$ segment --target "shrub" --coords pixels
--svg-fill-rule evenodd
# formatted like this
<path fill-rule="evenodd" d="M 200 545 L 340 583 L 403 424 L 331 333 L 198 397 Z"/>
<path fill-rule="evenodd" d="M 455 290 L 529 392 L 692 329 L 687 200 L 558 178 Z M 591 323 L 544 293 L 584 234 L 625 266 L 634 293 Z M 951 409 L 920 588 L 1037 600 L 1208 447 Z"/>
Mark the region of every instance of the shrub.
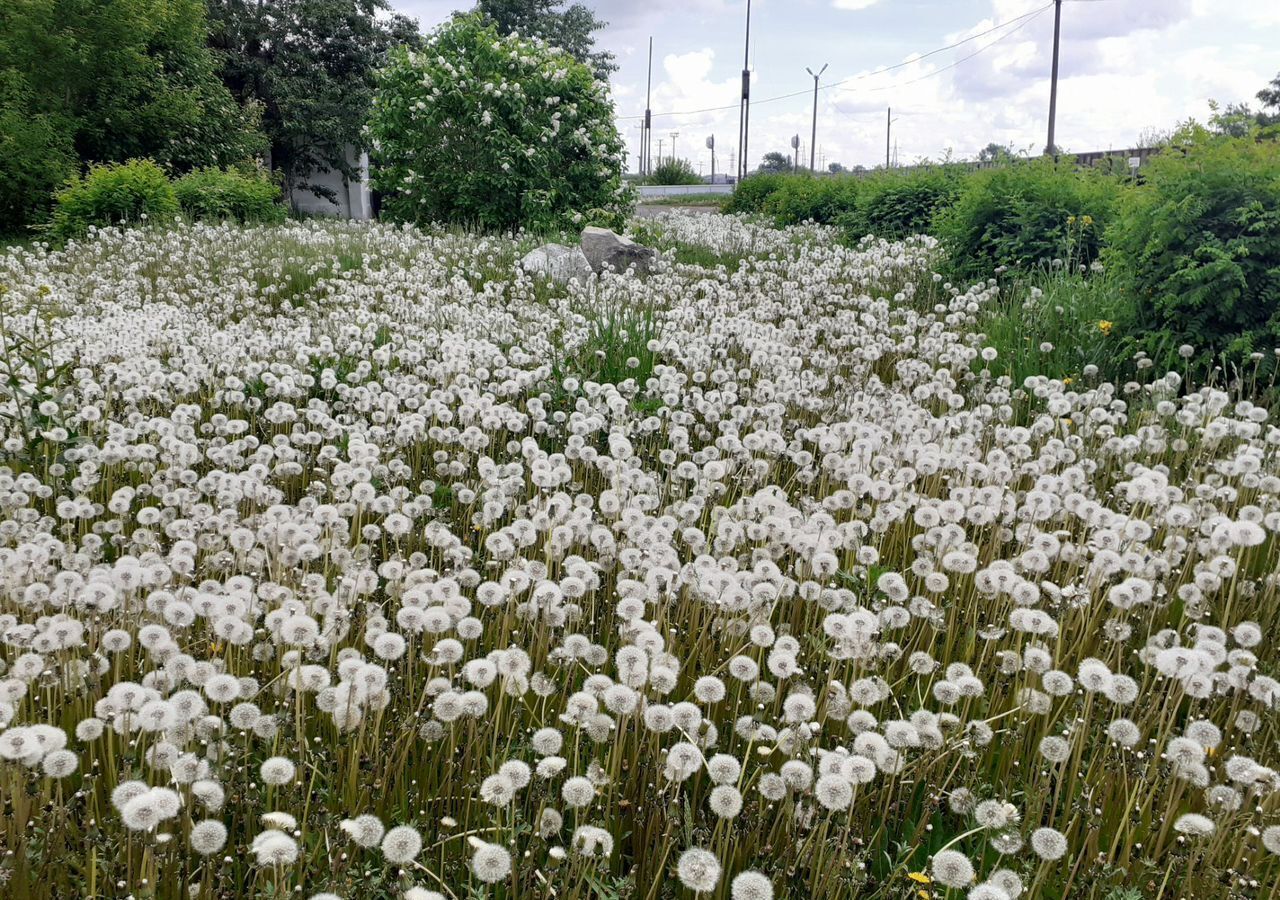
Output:
<path fill-rule="evenodd" d="M 723 209 L 727 213 L 760 213 L 767 198 L 782 187 L 789 176 L 774 174 L 754 174 L 738 183 L 730 200 Z"/>
<path fill-rule="evenodd" d="M 591 70 L 561 50 L 516 35 L 502 36 L 479 14 L 457 15 L 433 32 L 421 53 L 398 49 L 380 75 L 369 131 L 375 151 L 373 186 L 383 193 L 382 212 L 392 218 L 412 222 L 442 221 L 495 229 L 546 231 L 591 221 L 620 226 L 631 206 L 631 193 L 622 183 L 625 149 L 613 123 L 613 109 L 604 84 L 594 79 Z"/>
<path fill-rule="evenodd" d="M 1238 363 L 1254 352 L 1265 353 L 1260 368 L 1273 372 L 1277 362 L 1272 349 L 1280 346 L 1280 143 L 1216 137 L 1195 126 L 1179 135 L 1170 149 L 1153 160 L 1145 170 L 1145 186 L 1125 196 L 1118 220 L 1108 232 L 1108 263 L 1136 297 L 1136 333 L 1147 334 L 1147 350 L 1161 362 L 1172 362 L 1169 350 L 1184 342 L 1197 349 L 1196 361 L 1202 368 L 1219 355 Z"/>
<path fill-rule="evenodd" d="M 280 203 L 281 191 L 269 172 L 255 165 L 225 170 L 211 168 L 199 169 L 186 174 L 174 183 L 174 193 L 183 212 L 192 219 L 221 221 L 228 220 L 244 223 L 273 223 L 282 221 L 286 216 L 286 208 Z"/>
<path fill-rule="evenodd" d="M 900 239 L 911 235 L 930 233 L 937 213 L 955 200 L 962 184 L 962 173 L 954 168 L 938 167 L 903 173 L 885 173 L 862 179 L 857 194 L 857 203 L 834 220 L 855 240 L 869 234 L 886 239 Z"/>
<path fill-rule="evenodd" d="M 647 180 L 648 184 L 658 185 L 683 185 L 700 184 L 704 181 L 693 171 L 691 163 L 684 159 L 666 160 L 655 168 Z"/>
<path fill-rule="evenodd" d="M 180 213 L 173 186 L 163 170 L 154 161 L 142 159 L 123 163 L 92 166 L 86 175 L 73 177 L 64 189 L 57 194 L 48 233 L 55 242 L 62 242 L 83 236 L 90 226 L 106 227 L 122 223 L 134 223 L 146 220 L 167 222 Z"/>
<path fill-rule="evenodd" d="M 784 176 L 781 186 L 764 200 L 763 211 L 772 216 L 780 227 L 811 220 L 823 224 L 831 224 L 842 214 L 856 205 L 860 184 L 859 179 L 851 177 L 833 177 L 817 178 L 807 175 Z"/>
<path fill-rule="evenodd" d="M 962 277 L 983 277 L 1000 266 L 1029 270 L 1050 266 L 1054 259 L 1075 266 L 1092 264 L 1100 254 L 1103 230 L 1112 218 L 1122 184 L 1121 180 L 1095 171 L 1077 169 L 1073 162 L 1043 158 L 977 172 L 965 178 L 954 204 L 938 212 L 934 231 L 947 248 L 954 271 Z"/>

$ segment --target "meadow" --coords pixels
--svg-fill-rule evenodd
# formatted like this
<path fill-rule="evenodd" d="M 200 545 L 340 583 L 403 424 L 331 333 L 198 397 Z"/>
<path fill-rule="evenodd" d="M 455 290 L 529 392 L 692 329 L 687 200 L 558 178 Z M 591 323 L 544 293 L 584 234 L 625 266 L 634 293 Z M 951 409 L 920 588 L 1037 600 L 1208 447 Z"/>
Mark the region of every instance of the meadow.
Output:
<path fill-rule="evenodd" d="M 524 273 L 517 262 L 536 240 L 379 224 L 190 225 L 103 230 L 56 251 L 37 244 L 0 251 L 0 896 L 13 899 L 154 898 L 765 900 L 1280 898 L 1280 427 L 1236 383 L 1202 385 L 1150 361 L 1122 383 L 1011 322 L 1008 311 L 1039 308 L 1024 284 L 987 277 L 952 284 L 933 237 L 848 242 L 827 225 L 764 226 L 736 216 L 661 215 L 633 228 L 662 251 L 652 274 L 612 273 L 561 288 Z M 1087 314 L 1077 324 L 1083 347 L 1111 336 Z"/>

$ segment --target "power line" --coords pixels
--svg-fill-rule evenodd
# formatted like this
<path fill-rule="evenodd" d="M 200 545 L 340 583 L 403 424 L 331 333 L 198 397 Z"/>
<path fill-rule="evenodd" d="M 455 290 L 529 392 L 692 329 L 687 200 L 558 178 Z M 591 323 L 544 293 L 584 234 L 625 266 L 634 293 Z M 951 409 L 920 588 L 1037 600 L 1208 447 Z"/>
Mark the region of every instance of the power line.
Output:
<path fill-rule="evenodd" d="M 912 65 L 933 56 L 953 49 L 1018 23 L 1025 24 L 1054 6 L 1053 0 L 1045 5 L 953 43 L 924 53 L 905 61 L 851 77 L 822 87 L 823 91 L 834 89 L 850 83 L 871 78 Z M 727 105 L 694 110 L 653 113 L 653 116 L 693 115 L 734 109 L 737 105 Z M 755 105 L 789 99 L 809 94 L 808 89 L 754 101 Z M 624 121 L 644 118 L 643 116 L 619 116 L 617 120 Z M 978 53 L 999 42 L 994 41 L 981 49 Z M 962 62 L 978 54 L 974 53 L 958 61 Z M 1000 39 L 1021 29 L 1021 25 Z M 936 72 L 954 68 L 953 64 Z"/>

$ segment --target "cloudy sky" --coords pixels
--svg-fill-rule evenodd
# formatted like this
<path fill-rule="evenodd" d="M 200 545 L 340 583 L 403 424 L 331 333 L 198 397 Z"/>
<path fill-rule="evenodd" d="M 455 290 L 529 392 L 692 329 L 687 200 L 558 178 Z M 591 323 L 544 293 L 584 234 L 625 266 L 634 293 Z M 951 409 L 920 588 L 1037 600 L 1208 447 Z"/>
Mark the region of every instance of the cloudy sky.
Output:
<path fill-rule="evenodd" d="M 947 154 L 970 158 L 991 140 L 1039 153 L 1045 144 L 1053 25 L 1052 0 L 753 0 L 750 59 L 753 72 L 750 153 L 753 168 L 766 151 L 789 151 L 790 137 L 799 132 L 807 160 L 812 107 L 812 80 L 805 70 L 828 64 L 818 105 L 818 156 L 826 161 L 872 166 L 884 160 L 886 107 L 893 106 L 896 159 L 903 164 Z M 1063 12 L 1057 143 L 1073 151 L 1131 147 L 1144 132 L 1208 113 L 1208 100 L 1247 101 L 1280 70 L 1280 0 L 1065 0 Z M 717 136 L 717 171 L 727 169 L 736 146 L 746 0 L 584 0 L 610 25 L 597 35 L 598 44 L 616 53 L 620 66 L 611 83 L 620 123 L 635 169 L 644 107 L 648 38 L 653 36 L 654 155 L 659 137 L 669 153 L 674 130 L 677 153 L 705 172 L 711 163 L 704 139 Z M 425 32 L 469 0 L 390 0 L 395 8 L 418 19 Z"/>

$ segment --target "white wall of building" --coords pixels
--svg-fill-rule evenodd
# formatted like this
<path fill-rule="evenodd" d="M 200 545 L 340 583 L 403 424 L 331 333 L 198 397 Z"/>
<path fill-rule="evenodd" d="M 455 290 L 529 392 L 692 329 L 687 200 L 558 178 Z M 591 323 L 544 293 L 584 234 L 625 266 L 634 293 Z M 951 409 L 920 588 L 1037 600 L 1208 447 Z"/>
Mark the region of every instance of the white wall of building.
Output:
<path fill-rule="evenodd" d="M 359 180 L 347 180 L 337 169 L 324 173 L 314 173 L 309 180 L 313 183 L 333 191 L 336 198 L 336 202 L 312 191 L 300 189 L 294 191 L 292 202 L 298 210 L 304 213 L 348 219 L 366 220 L 372 218 L 372 207 L 369 186 L 369 161 L 367 153 L 361 153 L 357 156 L 354 148 L 349 147 L 347 151 L 347 161 L 359 175 Z"/>

